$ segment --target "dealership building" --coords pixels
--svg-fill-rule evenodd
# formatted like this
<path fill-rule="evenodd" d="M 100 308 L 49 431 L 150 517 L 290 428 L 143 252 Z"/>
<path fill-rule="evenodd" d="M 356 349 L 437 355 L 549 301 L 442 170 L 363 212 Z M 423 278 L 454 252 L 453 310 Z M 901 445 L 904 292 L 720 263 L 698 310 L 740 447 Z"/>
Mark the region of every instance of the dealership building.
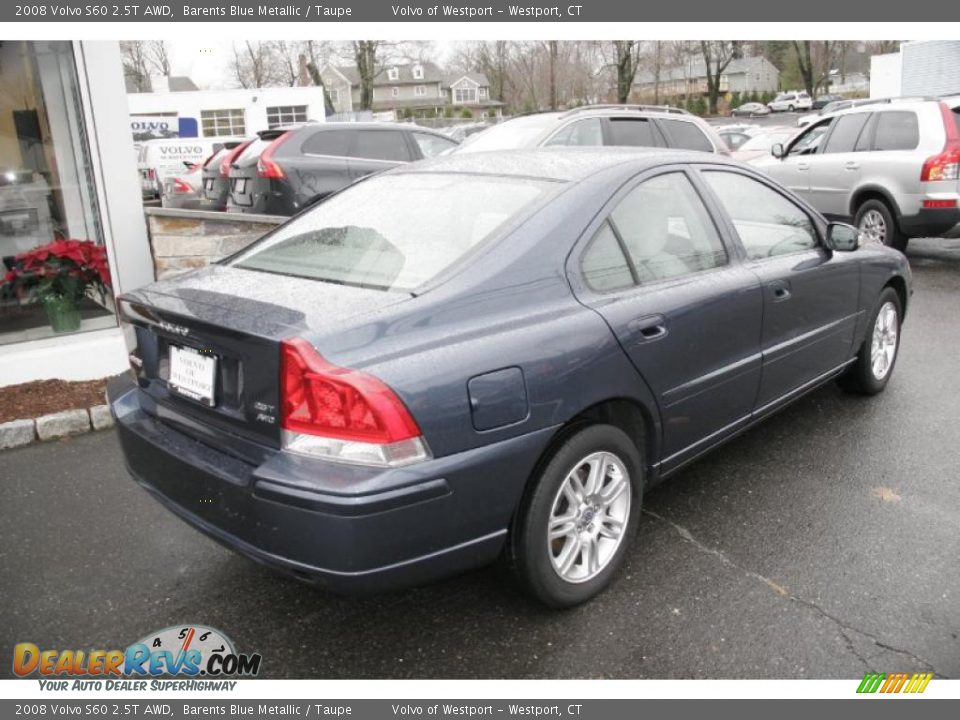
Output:
<path fill-rule="evenodd" d="M 31 296 L 8 291 L 0 295 L 0 386 L 45 378 L 92 379 L 120 372 L 127 366 L 125 344 L 115 310 L 114 297 L 153 280 L 153 267 L 138 182 L 119 45 L 115 42 L 5 41 L 0 41 L 0 242 L 1 282 L 14 265 L 17 255 L 62 239 L 89 240 L 105 249 L 113 288 L 103 297 L 89 292 L 77 305 L 80 322 L 54 330 L 51 310 Z"/>

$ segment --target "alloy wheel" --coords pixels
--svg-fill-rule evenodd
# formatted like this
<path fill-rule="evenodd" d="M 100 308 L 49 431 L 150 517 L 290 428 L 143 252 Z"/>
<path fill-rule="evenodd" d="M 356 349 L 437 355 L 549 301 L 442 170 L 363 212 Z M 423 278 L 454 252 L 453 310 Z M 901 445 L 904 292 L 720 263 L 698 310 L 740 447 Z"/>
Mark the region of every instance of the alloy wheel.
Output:
<path fill-rule="evenodd" d="M 860 221 L 859 228 L 868 241 L 877 242 L 881 244 L 886 244 L 887 232 L 886 222 L 881 212 L 875 209 L 870 209 L 865 212 Z"/>
<path fill-rule="evenodd" d="M 899 328 L 897 310 L 893 303 L 888 301 L 879 310 L 873 331 L 871 342 L 871 370 L 876 380 L 883 380 L 890 371 L 896 354 Z"/>
<path fill-rule="evenodd" d="M 623 539 L 630 514 L 631 496 L 631 482 L 626 466 L 617 455 L 607 452 L 595 452 L 583 458 L 571 468 L 554 498 L 547 529 L 548 550 L 553 569 L 563 580 L 573 583 L 586 582 L 599 574 L 612 560 Z"/>

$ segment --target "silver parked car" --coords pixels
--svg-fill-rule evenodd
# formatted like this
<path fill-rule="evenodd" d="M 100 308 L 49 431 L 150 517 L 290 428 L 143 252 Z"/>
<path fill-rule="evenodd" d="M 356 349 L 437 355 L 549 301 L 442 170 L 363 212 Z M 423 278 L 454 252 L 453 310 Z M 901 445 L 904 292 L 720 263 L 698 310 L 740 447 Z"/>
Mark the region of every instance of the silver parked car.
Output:
<path fill-rule="evenodd" d="M 681 109 L 668 106 L 630 105 L 594 105 L 558 112 L 546 112 L 516 117 L 469 137 L 453 153 L 460 153 L 545 147 L 576 146 L 665 147 L 728 154 L 729 149 L 713 128 L 701 119 Z"/>
<path fill-rule="evenodd" d="M 831 219 L 851 220 L 867 238 L 905 251 L 909 237 L 949 235 L 960 220 L 960 97 L 940 99 L 894 99 L 848 108 L 822 117 L 786 143 L 773 144 L 770 158 L 754 161 L 754 165 L 794 191 Z"/>

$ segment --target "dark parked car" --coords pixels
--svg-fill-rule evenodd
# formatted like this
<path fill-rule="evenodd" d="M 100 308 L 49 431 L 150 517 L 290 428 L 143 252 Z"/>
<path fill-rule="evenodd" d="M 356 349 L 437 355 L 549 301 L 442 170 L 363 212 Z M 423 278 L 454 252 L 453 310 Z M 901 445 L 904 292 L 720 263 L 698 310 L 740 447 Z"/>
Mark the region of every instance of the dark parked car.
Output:
<path fill-rule="evenodd" d="M 843 95 L 829 94 L 824 94 L 817 97 L 812 103 L 811 110 L 819 110 L 831 103 L 845 100 L 846 99 Z"/>
<path fill-rule="evenodd" d="M 457 143 L 445 135 L 417 126 L 383 123 L 323 123 L 294 128 L 265 131 L 234 160 L 230 174 L 231 190 L 228 210 L 279 215 L 291 215 L 345 187 L 357 179 L 404 163 L 436 156 L 456 147 Z"/>
<path fill-rule="evenodd" d="M 224 147 L 212 156 L 204 163 L 202 171 L 202 197 L 200 203 L 201 208 L 206 210 L 223 211 L 226 207 L 230 190 L 229 168 L 236 158 L 254 139 L 252 138 L 242 141 L 232 141 L 224 143 Z"/>
<path fill-rule="evenodd" d="M 718 445 L 832 378 L 865 394 L 881 392 L 892 374 L 911 286 L 909 266 L 902 254 L 878 244 L 860 246 L 855 228 L 826 222 L 816 211 L 762 174 L 719 156 L 693 152 L 565 149 L 454 155 L 389 171 L 356 184 L 285 224 L 225 262 L 121 296 L 121 317 L 134 326 L 137 346 L 130 357 L 136 384 L 110 389 L 123 452 L 132 476 L 180 518 L 229 547 L 309 581 L 344 590 L 375 590 L 424 581 L 491 562 L 505 551 L 530 589 L 547 604 L 561 607 L 586 600 L 612 581 L 638 525 L 643 492 Z"/>

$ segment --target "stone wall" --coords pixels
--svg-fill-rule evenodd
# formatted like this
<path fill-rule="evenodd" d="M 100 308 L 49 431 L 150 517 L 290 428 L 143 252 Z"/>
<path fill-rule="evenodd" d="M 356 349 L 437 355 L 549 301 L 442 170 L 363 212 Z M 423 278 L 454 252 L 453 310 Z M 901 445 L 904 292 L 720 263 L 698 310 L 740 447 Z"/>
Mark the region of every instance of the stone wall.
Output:
<path fill-rule="evenodd" d="M 174 209 L 170 208 L 145 208 L 156 277 L 159 279 L 207 265 L 212 261 L 239 251 L 288 218 L 274 216 Z"/>

